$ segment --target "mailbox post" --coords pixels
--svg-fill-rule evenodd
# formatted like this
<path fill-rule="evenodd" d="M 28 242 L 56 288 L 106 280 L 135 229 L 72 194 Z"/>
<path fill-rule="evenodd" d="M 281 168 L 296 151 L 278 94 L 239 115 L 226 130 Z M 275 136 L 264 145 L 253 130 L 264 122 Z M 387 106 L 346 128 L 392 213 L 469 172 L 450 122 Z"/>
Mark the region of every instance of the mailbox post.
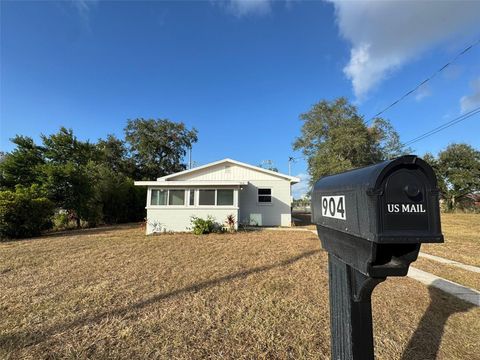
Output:
<path fill-rule="evenodd" d="M 312 222 L 317 225 L 317 231 L 323 248 L 328 252 L 332 359 L 337 360 L 365 360 L 374 358 L 371 294 L 376 285 L 390 276 L 406 276 L 410 263 L 416 260 L 422 243 L 443 243 L 443 236 L 441 232 L 437 182 L 434 172 L 428 164 L 416 156 L 407 155 L 374 165 L 322 178 L 316 182 L 312 191 Z"/>

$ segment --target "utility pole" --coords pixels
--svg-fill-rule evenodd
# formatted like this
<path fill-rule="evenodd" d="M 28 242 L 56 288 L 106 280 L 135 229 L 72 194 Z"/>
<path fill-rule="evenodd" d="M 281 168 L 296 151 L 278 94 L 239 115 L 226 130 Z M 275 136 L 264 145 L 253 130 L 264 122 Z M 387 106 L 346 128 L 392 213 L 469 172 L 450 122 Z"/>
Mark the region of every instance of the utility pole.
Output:
<path fill-rule="evenodd" d="M 189 169 L 192 169 L 192 146 L 190 146 L 189 151 Z"/>
<path fill-rule="evenodd" d="M 288 159 L 288 174 L 290 177 L 291 173 L 291 163 L 295 161 L 295 158 L 291 156 Z"/>

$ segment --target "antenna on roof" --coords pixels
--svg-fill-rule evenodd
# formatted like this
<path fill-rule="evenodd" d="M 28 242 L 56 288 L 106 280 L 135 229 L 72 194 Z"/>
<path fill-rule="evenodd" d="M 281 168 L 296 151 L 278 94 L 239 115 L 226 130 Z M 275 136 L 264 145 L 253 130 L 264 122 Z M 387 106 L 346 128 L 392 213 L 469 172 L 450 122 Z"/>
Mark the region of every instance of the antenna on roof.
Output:
<path fill-rule="evenodd" d="M 262 162 L 262 166 L 268 169 L 269 168 L 273 166 L 273 161 L 271 160 L 263 160 Z"/>
<path fill-rule="evenodd" d="M 273 160 L 263 160 L 261 164 L 258 166 L 260 167 L 267 170 L 278 172 L 278 170 L 274 165 L 274 164 Z"/>

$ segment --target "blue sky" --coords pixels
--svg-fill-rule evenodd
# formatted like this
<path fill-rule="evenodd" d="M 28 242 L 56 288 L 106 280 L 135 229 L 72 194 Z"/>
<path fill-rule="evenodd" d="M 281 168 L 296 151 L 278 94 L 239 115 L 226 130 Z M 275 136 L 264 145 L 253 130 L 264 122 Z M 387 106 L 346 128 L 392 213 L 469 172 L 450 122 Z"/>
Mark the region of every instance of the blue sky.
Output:
<path fill-rule="evenodd" d="M 95 141 L 112 132 L 121 138 L 127 118 L 166 118 L 184 123 L 199 130 L 199 141 L 193 148 L 194 162 L 201 164 L 227 157 L 254 164 L 271 159 L 280 171 L 287 172 L 287 157 L 301 155 L 293 153 L 291 146 L 302 125 L 297 116 L 319 100 L 346 96 L 359 107 L 360 114 L 370 117 L 445 64 L 464 48 L 480 38 L 480 2 L 377 2 L 232 0 L 224 2 L 126 2 L 78 1 L 40 2 L 1 2 L 0 150 L 9 151 L 13 148 L 8 139 L 17 134 L 28 135 L 39 141 L 39 135 L 54 133 L 62 125 L 71 128 L 80 139 Z M 477 45 L 418 91 L 384 114 L 399 132 L 404 142 L 480 105 L 480 45 Z M 465 142 L 480 148 L 480 116 L 476 116 L 413 145 L 415 153 L 437 152 L 452 142 Z M 305 178 L 306 164 L 300 158 L 292 167 L 292 174 Z M 296 196 L 305 190 L 302 184 L 296 188 Z"/>

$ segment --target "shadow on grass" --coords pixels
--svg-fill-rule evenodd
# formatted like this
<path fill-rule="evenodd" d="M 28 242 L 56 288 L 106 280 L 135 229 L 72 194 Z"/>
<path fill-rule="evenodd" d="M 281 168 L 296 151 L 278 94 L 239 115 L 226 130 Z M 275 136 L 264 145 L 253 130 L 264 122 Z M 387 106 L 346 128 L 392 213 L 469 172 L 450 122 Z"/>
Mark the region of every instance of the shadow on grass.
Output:
<path fill-rule="evenodd" d="M 163 294 L 159 294 L 142 301 L 137 302 L 130 305 L 107 311 L 102 312 L 98 314 L 75 320 L 68 323 L 62 324 L 45 329 L 40 329 L 36 331 L 27 331 L 8 334 L 0 334 L 0 348 L 11 350 L 38 344 L 52 336 L 69 330 L 74 328 L 97 323 L 106 318 L 114 316 L 124 316 L 129 313 L 142 309 L 160 301 L 179 296 L 192 292 L 196 292 L 206 288 L 218 286 L 237 279 L 244 278 L 250 275 L 265 272 L 273 269 L 290 265 L 298 261 L 316 254 L 321 250 L 312 250 L 291 258 L 274 264 L 257 267 L 248 270 L 240 271 L 221 277 L 205 281 Z"/>
<path fill-rule="evenodd" d="M 400 360 L 436 359 L 440 346 L 446 323 L 450 316 L 456 313 L 466 312 L 470 309 L 475 307 L 475 305 L 455 297 L 435 287 L 435 282 L 441 282 L 441 280 L 437 280 L 428 288 L 431 300 L 429 306 L 421 319 L 417 328 L 411 338 Z"/>

